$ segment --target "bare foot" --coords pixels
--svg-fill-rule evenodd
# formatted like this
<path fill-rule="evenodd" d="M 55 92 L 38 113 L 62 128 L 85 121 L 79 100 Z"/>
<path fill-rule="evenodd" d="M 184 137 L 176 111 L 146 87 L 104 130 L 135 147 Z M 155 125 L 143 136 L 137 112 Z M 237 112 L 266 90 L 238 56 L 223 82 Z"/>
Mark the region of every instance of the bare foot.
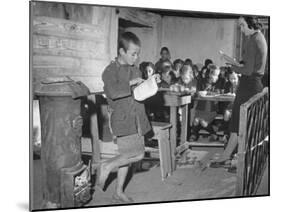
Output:
<path fill-rule="evenodd" d="M 132 198 L 127 196 L 124 192 L 119 192 L 121 193 L 117 192 L 119 193 L 115 193 L 112 198 L 112 199 L 114 202 L 123 203 L 133 203 L 134 201 Z"/>

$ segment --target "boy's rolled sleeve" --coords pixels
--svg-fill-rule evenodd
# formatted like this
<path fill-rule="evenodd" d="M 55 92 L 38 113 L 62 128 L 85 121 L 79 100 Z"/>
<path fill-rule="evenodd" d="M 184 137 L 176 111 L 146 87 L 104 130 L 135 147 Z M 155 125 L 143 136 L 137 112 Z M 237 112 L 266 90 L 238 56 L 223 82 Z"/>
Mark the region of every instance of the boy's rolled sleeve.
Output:
<path fill-rule="evenodd" d="M 113 77 L 111 72 L 107 70 L 106 69 L 102 76 L 102 79 L 104 83 L 104 90 L 107 97 L 113 100 L 116 99 L 127 97 L 132 95 L 131 88 L 129 84 L 129 81 L 123 80 L 119 80 Z"/>

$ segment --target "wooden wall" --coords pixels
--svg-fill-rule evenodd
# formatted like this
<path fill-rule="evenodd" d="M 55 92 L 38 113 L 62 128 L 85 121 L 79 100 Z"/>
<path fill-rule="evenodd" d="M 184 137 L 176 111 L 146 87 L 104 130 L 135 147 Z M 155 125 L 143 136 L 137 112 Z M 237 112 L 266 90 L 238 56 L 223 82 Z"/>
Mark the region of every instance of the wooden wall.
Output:
<path fill-rule="evenodd" d="M 92 92 L 103 90 L 103 84 L 101 79 L 101 75 L 104 69 L 116 55 L 117 49 L 117 38 L 118 20 L 116 17 L 115 9 L 110 7 L 99 7 L 69 4 L 51 3 L 46 3 L 34 2 L 33 7 L 32 30 L 32 42 L 33 46 L 32 51 L 33 56 L 32 61 L 32 77 L 35 82 L 46 77 L 69 76 L 75 80 L 80 80 L 86 84 Z"/>

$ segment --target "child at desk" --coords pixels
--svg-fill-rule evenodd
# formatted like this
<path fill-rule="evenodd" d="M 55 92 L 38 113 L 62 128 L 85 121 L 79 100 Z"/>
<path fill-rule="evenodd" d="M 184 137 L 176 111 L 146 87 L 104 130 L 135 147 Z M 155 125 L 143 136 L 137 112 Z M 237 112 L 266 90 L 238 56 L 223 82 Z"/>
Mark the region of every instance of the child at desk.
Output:
<path fill-rule="evenodd" d="M 173 63 L 174 68 L 173 71 L 174 74 L 176 79 L 178 79 L 180 75 L 180 71 L 183 66 L 183 62 L 184 64 L 183 60 L 179 59 L 176 59 Z"/>
<path fill-rule="evenodd" d="M 227 79 L 227 81 L 224 86 L 223 90 L 224 90 L 225 95 L 231 95 L 235 96 L 236 95 L 236 91 L 238 87 L 239 82 L 239 78 L 237 73 L 231 70 L 229 70 L 226 75 Z M 228 127 L 230 119 L 232 114 L 232 110 L 233 104 L 232 102 L 221 102 L 221 110 L 223 113 L 223 123 L 222 128 L 226 135 L 228 135 Z"/>
<path fill-rule="evenodd" d="M 160 71 L 160 73 L 161 81 L 159 85 L 160 88 L 169 88 L 171 84 L 175 81 L 175 76 L 172 71 L 173 71 L 171 62 L 168 60 L 163 60 L 162 65 Z"/>
<path fill-rule="evenodd" d="M 180 76 L 177 82 L 177 84 L 183 86 L 185 92 L 186 91 L 191 92 L 193 95 L 196 91 L 197 84 L 197 80 L 195 79 L 193 71 L 192 66 L 185 64 L 184 64 L 180 71 Z"/>
<path fill-rule="evenodd" d="M 208 101 L 204 100 L 199 100 L 196 105 L 195 108 L 195 116 L 193 122 L 192 130 L 191 134 L 190 141 L 195 141 L 198 139 L 199 135 L 199 131 L 202 127 L 206 129 L 211 135 L 211 139 L 213 139 L 212 137 L 215 133 L 213 127 L 212 129 L 211 123 L 217 115 L 216 110 L 217 112 L 217 106 L 215 102 Z M 198 84 L 197 89 L 199 91 L 198 94 L 200 97 L 200 91 L 205 91 L 210 95 L 218 92 L 216 85 L 220 71 L 220 70 L 216 65 L 210 64 L 212 65 L 208 65 L 209 69 L 206 73 L 206 78 L 201 80 Z"/>
<path fill-rule="evenodd" d="M 153 63 L 151 62 L 142 62 L 139 67 L 141 72 L 142 72 L 142 78 L 146 80 L 147 79 L 153 75 L 154 73 L 155 75 L 155 67 Z"/>

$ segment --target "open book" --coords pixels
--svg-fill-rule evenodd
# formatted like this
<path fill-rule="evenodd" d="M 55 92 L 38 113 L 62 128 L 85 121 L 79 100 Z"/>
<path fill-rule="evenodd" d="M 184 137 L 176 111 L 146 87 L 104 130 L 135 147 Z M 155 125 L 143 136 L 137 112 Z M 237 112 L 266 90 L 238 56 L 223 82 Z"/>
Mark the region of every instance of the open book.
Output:
<path fill-rule="evenodd" d="M 231 64 L 237 66 L 241 66 L 241 64 L 240 63 L 236 61 L 236 59 L 229 56 L 222 51 L 220 50 L 219 52 L 226 61 Z"/>

